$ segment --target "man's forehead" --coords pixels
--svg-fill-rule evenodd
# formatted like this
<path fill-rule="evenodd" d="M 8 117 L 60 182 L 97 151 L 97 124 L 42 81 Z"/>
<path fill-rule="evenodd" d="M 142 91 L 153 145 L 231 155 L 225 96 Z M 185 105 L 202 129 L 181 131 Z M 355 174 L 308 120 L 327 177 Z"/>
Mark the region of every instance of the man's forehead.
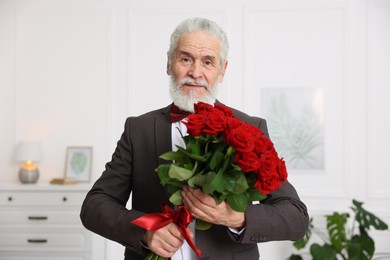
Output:
<path fill-rule="evenodd" d="M 204 32 L 193 32 L 191 33 L 187 33 L 182 35 L 179 39 L 178 45 L 176 50 L 177 54 L 187 54 L 196 55 L 194 54 L 205 56 L 205 55 L 210 56 L 219 57 L 220 47 L 220 43 L 218 38 L 210 35 Z"/>

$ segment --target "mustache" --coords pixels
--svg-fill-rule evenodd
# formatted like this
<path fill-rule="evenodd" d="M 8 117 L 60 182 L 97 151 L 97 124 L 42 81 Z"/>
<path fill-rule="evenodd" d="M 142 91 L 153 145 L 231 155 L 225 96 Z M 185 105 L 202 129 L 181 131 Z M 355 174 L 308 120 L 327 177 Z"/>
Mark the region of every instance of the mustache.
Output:
<path fill-rule="evenodd" d="M 188 77 L 181 79 L 177 84 L 177 85 L 180 89 L 183 85 L 189 84 L 192 85 L 196 85 L 201 86 L 207 89 L 209 87 L 207 82 L 201 79 L 193 79 L 189 77 Z"/>

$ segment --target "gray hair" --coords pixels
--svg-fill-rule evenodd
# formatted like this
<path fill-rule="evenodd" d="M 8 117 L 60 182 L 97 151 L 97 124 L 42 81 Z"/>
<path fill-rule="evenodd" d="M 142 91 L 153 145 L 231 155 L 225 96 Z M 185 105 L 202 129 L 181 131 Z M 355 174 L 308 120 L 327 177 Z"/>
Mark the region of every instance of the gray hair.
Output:
<path fill-rule="evenodd" d="M 168 53 L 168 63 L 171 64 L 173 59 L 175 49 L 176 49 L 180 38 L 183 34 L 188 33 L 199 31 L 205 32 L 212 36 L 214 36 L 219 39 L 220 45 L 220 50 L 221 66 L 223 67 L 224 62 L 227 60 L 227 56 L 229 51 L 229 46 L 226 34 L 222 29 L 216 22 L 203 18 L 196 17 L 194 18 L 189 18 L 180 23 L 176 28 L 171 35 L 170 41 L 170 45 Z"/>

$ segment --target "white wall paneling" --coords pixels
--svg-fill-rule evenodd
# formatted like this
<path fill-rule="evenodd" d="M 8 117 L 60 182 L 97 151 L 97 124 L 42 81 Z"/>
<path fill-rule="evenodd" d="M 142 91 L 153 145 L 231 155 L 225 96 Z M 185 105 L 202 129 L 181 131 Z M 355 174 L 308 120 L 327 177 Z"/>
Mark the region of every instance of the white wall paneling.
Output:
<path fill-rule="evenodd" d="M 94 149 L 94 170 L 102 171 L 101 163 L 97 166 L 96 162 L 106 159 L 105 153 L 108 142 L 101 142 L 103 136 L 106 141 L 110 135 L 111 99 L 111 69 L 112 54 L 111 39 L 111 14 L 107 11 L 53 10 L 23 9 L 17 11 L 17 22 L 16 55 L 17 59 L 16 74 L 16 130 L 16 140 L 26 140 L 43 141 L 44 159 L 40 166 L 42 180 L 49 180 L 53 175 L 59 177 L 63 175 L 65 148 L 70 145 L 91 145 Z"/>
<path fill-rule="evenodd" d="M 390 1 L 382 1 L 370 3 L 369 8 L 368 27 L 369 31 L 368 48 L 369 60 L 368 95 L 368 115 L 369 119 L 368 128 L 368 138 L 369 142 L 368 159 L 369 164 L 367 174 L 370 176 L 369 197 L 385 199 L 390 197 L 390 191 L 387 184 L 390 183 L 390 178 L 388 160 L 390 153 L 385 151 L 389 149 L 390 143 L 390 138 L 389 134 L 390 128 L 390 121 L 387 120 L 390 107 L 388 100 L 390 93 L 389 83 L 390 77 Z"/>

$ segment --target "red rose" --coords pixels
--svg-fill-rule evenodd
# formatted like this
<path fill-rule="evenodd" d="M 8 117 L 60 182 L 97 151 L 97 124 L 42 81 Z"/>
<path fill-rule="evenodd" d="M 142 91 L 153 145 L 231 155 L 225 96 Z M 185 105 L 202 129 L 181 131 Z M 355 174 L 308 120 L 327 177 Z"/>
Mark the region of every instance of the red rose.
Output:
<path fill-rule="evenodd" d="M 287 179 L 288 174 L 287 171 L 286 167 L 285 162 L 282 157 L 282 159 L 279 159 L 279 162 L 277 168 L 279 175 L 279 181 L 283 183 L 285 183 L 285 182 Z"/>
<path fill-rule="evenodd" d="M 215 108 L 221 111 L 228 117 L 232 117 L 233 115 L 233 113 L 231 109 L 221 104 L 215 104 Z"/>
<path fill-rule="evenodd" d="M 272 142 L 263 134 L 261 134 L 255 140 L 255 151 L 259 156 L 264 153 L 271 152 L 269 151 L 274 151 L 274 146 Z"/>
<path fill-rule="evenodd" d="M 223 131 L 225 129 L 226 125 L 226 118 L 224 114 L 220 111 L 219 110 L 215 110 L 207 114 L 206 119 L 205 126 L 203 132 L 212 135 L 217 135 Z"/>
<path fill-rule="evenodd" d="M 187 127 L 187 132 L 192 136 L 200 136 L 203 132 L 203 130 L 206 120 L 205 116 L 201 114 L 192 114 L 187 117 L 187 122 L 183 122 Z"/>
<path fill-rule="evenodd" d="M 252 135 L 248 132 L 246 127 L 243 125 L 233 129 L 228 133 L 227 137 L 227 141 L 229 145 L 230 145 L 238 151 L 244 153 L 250 152 L 253 151 L 254 147 L 254 140 Z"/>
<path fill-rule="evenodd" d="M 278 178 L 275 176 L 271 177 L 273 178 L 264 179 L 266 180 L 258 179 L 256 182 L 254 186 L 256 188 L 263 194 L 267 195 L 268 194 L 275 190 L 279 189 L 280 185 Z"/>
<path fill-rule="evenodd" d="M 278 163 L 278 158 L 271 152 L 270 152 L 263 154 L 260 158 L 260 167 L 258 172 L 257 173 L 260 179 L 264 181 L 264 180 L 271 179 L 275 177 L 279 179 L 279 175 L 277 171 Z"/>
<path fill-rule="evenodd" d="M 239 165 L 243 172 L 255 172 L 259 169 L 260 165 L 260 161 L 258 156 L 253 152 L 243 153 L 237 152 L 236 155 L 235 160 L 238 165 Z"/>
<path fill-rule="evenodd" d="M 214 107 L 211 105 L 206 103 L 200 102 L 196 104 L 194 104 L 194 107 L 195 113 L 208 112 L 213 111 Z"/>

